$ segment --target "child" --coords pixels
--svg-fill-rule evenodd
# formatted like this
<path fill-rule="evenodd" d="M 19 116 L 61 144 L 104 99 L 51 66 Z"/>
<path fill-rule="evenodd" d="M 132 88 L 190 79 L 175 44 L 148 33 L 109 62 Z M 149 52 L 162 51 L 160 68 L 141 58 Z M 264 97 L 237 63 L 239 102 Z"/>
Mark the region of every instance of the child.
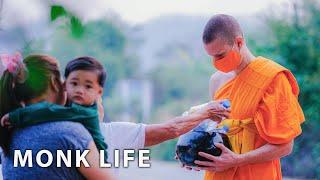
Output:
<path fill-rule="evenodd" d="M 107 146 L 101 133 L 99 123 L 99 116 L 97 104 L 96 102 L 101 99 L 101 98 L 106 77 L 106 73 L 102 65 L 96 60 L 90 57 L 80 57 L 69 62 L 66 67 L 65 72 L 65 89 L 67 93 L 67 106 L 62 106 L 45 102 L 35 104 L 21 108 L 9 113 L 10 114 L 1 120 L 1 125 L 4 126 L 15 127 L 19 128 L 50 121 L 69 121 L 80 122 L 85 126 L 92 136 L 98 149 L 101 150 L 105 150 L 105 159 L 107 159 L 107 154 L 106 152 Z"/>

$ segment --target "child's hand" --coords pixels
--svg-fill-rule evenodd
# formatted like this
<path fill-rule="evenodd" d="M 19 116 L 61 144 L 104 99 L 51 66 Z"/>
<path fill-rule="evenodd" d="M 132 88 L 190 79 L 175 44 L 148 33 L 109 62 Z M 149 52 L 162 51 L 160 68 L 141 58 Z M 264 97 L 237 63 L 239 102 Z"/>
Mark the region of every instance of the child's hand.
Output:
<path fill-rule="evenodd" d="M 4 115 L 1 119 L 1 126 L 3 127 L 9 128 L 13 127 L 10 125 L 9 118 L 9 114 Z"/>

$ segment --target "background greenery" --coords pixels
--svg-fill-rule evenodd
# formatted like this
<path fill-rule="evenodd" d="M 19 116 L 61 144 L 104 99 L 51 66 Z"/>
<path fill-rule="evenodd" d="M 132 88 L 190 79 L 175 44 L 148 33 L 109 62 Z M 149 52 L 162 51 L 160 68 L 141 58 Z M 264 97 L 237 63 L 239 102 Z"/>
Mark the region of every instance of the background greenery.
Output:
<path fill-rule="evenodd" d="M 46 53 L 52 55 L 60 60 L 62 69 L 69 60 L 76 57 L 85 55 L 94 57 L 101 61 L 107 69 L 108 79 L 105 89 L 106 105 L 106 114 L 109 120 L 115 121 L 119 119 L 118 115 L 122 109 L 123 105 L 117 91 L 116 85 L 120 80 L 130 78 L 151 80 L 153 87 L 153 99 L 151 119 L 148 123 L 157 123 L 181 114 L 185 110 L 192 106 L 209 100 L 208 89 L 209 76 L 215 71 L 206 55 L 198 56 L 191 52 L 192 48 L 190 41 L 174 45 L 174 38 L 171 45 L 162 49 L 158 56 L 161 61 L 147 73 L 141 73 L 140 68 L 141 64 L 136 48 L 142 46 L 145 40 L 133 37 L 133 31 L 138 29 L 129 26 L 117 19 L 101 19 L 83 24 L 77 17 L 60 6 L 52 6 L 50 13 L 50 35 L 44 38 L 28 39 L 22 42 L 23 55 L 27 55 L 31 53 Z M 320 3 L 316 0 L 302 0 L 291 2 L 291 9 L 270 8 L 270 13 L 261 12 L 258 19 L 264 28 L 249 27 L 245 26 L 246 39 L 249 47 L 255 55 L 260 55 L 271 58 L 292 70 L 298 80 L 301 92 L 299 99 L 305 114 L 306 121 L 302 124 L 303 134 L 296 139 L 293 153 L 289 156 L 282 159 L 283 175 L 310 178 L 320 177 L 320 117 L 320 15 Z M 176 140 L 172 140 L 152 148 L 152 156 L 164 160 L 173 160 Z M 139 122 L 139 108 L 133 108 L 134 113 L 132 117 L 133 121 Z M 10 29 L 12 34 L 23 36 L 21 27 Z M 260 36 L 259 32 L 268 29 L 267 36 Z M 150 37 L 155 38 L 162 35 L 157 31 Z M 204 22 L 209 18 L 207 16 Z"/>

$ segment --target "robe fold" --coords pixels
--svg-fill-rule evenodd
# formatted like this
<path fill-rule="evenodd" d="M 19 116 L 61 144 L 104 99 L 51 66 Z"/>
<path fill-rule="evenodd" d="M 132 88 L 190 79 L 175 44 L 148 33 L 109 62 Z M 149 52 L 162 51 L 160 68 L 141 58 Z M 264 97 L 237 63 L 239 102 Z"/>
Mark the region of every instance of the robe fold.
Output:
<path fill-rule="evenodd" d="M 217 91 L 213 100 L 228 99 L 231 101 L 231 111 L 229 119 L 222 121 L 222 125 L 227 125 L 230 129 L 228 135 L 234 152 L 240 154 L 248 152 L 258 148 L 266 144 L 281 144 L 290 142 L 301 133 L 301 128 L 300 124 L 304 121 L 304 116 L 298 101 L 299 87 L 292 73 L 287 69 L 271 60 L 262 57 L 258 57 L 253 61 L 233 79 L 228 82 Z M 222 172 L 218 172 L 206 171 L 204 180 L 226 180 L 233 179 L 242 180 L 255 179 L 264 180 L 282 179 L 280 159 L 276 159 L 262 163 L 253 164 L 232 168 Z"/>

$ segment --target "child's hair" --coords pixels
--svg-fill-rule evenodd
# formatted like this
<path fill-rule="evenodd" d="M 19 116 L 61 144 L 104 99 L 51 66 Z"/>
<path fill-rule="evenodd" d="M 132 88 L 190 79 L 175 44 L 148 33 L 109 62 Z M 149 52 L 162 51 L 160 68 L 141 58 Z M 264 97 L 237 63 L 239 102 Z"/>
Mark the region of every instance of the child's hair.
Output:
<path fill-rule="evenodd" d="M 17 74 L 12 73 L 7 70 L 4 71 L 0 81 L 0 117 L 2 117 L 6 114 L 18 108 L 22 107 L 21 103 L 24 102 L 24 103 L 28 102 L 34 98 L 42 96 L 47 90 L 52 77 L 58 82 L 62 85 L 60 73 L 58 65 L 57 60 L 52 57 L 44 55 L 30 55 L 24 59 L 22 63 L 18 67 Z M 6 128 L 0 127 L 0 145 L 5 153 L 9 152 L 8 151 L 11 131 Z"/>
<path fill-rule="evenodd" d="M 65 69 L 65 73 L 64 75 L 67 80 L 68 75 L 74 71 L 81 70 L 92 71 L 96 71 L 98 76 L 98 82 L 101 87 L 104 87 L 104 85 L 106 78 L 106 72 L 101 63 L 94 58 L 85 56 L 83 57 L 79 57 L 75 59 L 70 61 L 67 65 Z"/>

